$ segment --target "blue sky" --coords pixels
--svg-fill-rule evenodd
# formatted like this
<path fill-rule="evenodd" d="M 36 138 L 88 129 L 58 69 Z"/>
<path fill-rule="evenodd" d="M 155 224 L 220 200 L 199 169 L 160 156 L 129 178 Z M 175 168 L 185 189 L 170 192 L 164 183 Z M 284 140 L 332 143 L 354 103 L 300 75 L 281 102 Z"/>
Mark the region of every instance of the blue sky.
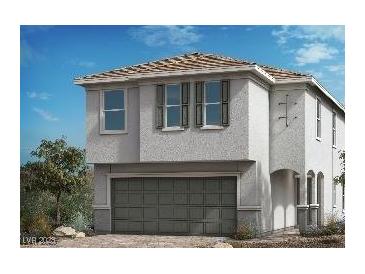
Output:
<path fill-rule="evenodd" d="M 29 155 L 30 151 L 36 147 L 43 138 L 54 139 L 63 135 L 67 137 L 69 143 L 81 147 L 85 146 L 85 96 L 82 88 L 73 84 L 73 77 L 111 69 L 195 51 L 207 53 L 214 53 L 294 70 L 312 73 L 340 102 L 344 103 L 345 93 L 344 73 L 345 69 L 345 30 L 343 26 L 21 26 L 20 35 L 20 82 L 20 97 L 21 141 L 20 156 L 22 164 L 31 159 Z"/>

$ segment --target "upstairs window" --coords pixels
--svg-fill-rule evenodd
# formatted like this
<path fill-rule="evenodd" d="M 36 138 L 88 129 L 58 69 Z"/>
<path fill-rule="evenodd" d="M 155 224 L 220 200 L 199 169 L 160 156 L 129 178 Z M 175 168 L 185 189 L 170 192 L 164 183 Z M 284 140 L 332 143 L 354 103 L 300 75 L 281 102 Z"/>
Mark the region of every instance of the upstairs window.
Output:
<path fill-rule="evenodd" d="M 195 123 L 196 127 L 216 129 L 218 128 L 222 128 L 222 126 L 229 126 L 229 80 L 224 80 L 220 81 L 195 82 Z"/>
<path fill-rule="evenodd" d="M 182 130 L 187 127 L 189 127 L 189 112 L 190 90 L 190 85 L 189 81 L 184 83 L 168 84 L 160 84 L 156 86 L 156 128 L 166 130 Z"/>
<path fill-rule="evenodd" d="M 317 98 L 316 111 L 316 137 L 317 139 L 321 139 L 321 109 L 322 105 L 320 100 L 321 99 Z"/>
<path fill-rule="evenodd" d="M 181 89 L 180 84 L 168 84 L 170 85 L 166 85 L 166 92 L 165 96 L 166 100 L 165 104 L 166 106 L 166 127 L 180 127 L 180 123 L 181 117 L 180 118 L 181 106 Z"/>
<path fill-rule="evenodd" d="M 204 105 L 205 112 L 204 113 L 204 125 L 220 125 L 221 123 L 221 86 L 220 81 L 210 81 L 212 82 L 207 82 L 205 83 L 204 92 L 204 96 L 205 100 Z"/>
<path fill-rule="evenodd" d="M 108 90 L 102 92 L 101 97 L 101 107 L 102 105 L 101 114 L 101 133 L 121 133 L 126 131 L 126 117 L 125 90 Z"/>
<path fill-rule="evenodd" d="M 336 114 L 334 111 L 332 114 L 332 143 L 333 147 L 336 147 Z"/>

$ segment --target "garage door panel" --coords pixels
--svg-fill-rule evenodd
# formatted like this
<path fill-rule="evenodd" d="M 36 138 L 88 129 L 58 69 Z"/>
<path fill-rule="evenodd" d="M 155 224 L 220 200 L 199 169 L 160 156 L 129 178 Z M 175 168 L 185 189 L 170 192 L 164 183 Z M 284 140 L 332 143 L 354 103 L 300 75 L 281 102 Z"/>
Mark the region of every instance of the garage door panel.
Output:
<path fill-rule="evenodd" d="M 189 211 L 189 215 L 190 219 L 203 219 L 204 217 L 204 208 L 202 207 L 190 207 Z"/>
<path fill-rule="evenodd" d="M 234 221 L 224 221 L 226 222 L 222 222 L 221 227 L 222 225 L 222 234 L 233 234 L 231 233 L 235 230 L 236 222 Z"/>
<path fill-rule="evenodd" d="M 162 192 L 172 192 L 173 190 L 173 183 L 172 185 L 173 179 L 171 178 L 160 178 L 159 183 L 159 191 Z"/>
<path fill-rule="evenodd" d="M 159 209 L 159 218 L 166 219 L 172 219 L 174 215 L 174 211 L 173 207 L 169 206 L 160 206 Z"/>
<path fill-rule="evenodd" d="M 142 189 L 142 178 L 130 178 L 129 181 L 129 191 L 141 191 Z"/>
<path fill-rule="evenodd" d="M 159 221 L 159 226 L 158 224 L 159 232 L 161 233 L 165 233 L 170 234 L 174 232 L 174 222 L 172 221 L 166 221 L 163 220 Z"/>
<path fill-rule="evenodd" d="M 118 191 L 128 191 L 128 186 L 129 188 L 128 184 L 129 184 L 127 180 L 119 180 L 115 182 L 115 190 Z"/>
<path fill-rule="evenodd" d="M 174 196 L 174 204 L 186 204 L 184 205 L 188 204 L 188 194 L 186 193 L 175 193 Z"/>
<path fill-rule="evenodd" d="M 218 220 L 220 217 L 220 208 L 208 207 L 206 208 L 205 209 L 205 218 L 208 219 L 213 219 Z"/>
<path fill-rule="evenodd" d="M 144 233 L 146 233 L 153 234 L 158 233 L 158 221 L 152 221 L 148 222 L 144 222 L 143 225 Z"/>
<path fill-rule="evenodd" d="M 208 234 L 219 234 L 220 230 L 220 224 L 215 222 L 210 222 L 212 223 L 208 222 L 210 223 L 205 223 L 205 233 Z"/>
<path fill-rule="evenodd" d="M 145 178 L 130 178 L 112 179 L 112 224 L 113 232 L 118 233 L 175 234 L 201 235 L 205 234 L 212 235 L 227 235 L 232 233 L 236 224 L 236 177 L 215 177 L 173 178 L 167 177 L 161 178 L 147 177 Z"/>
<path fill-rule="evenodd" d="M 119 192 L 115 192 L 113 196 L 114 196 L 114 204 L 117 205 L 123 205 L 128 204 L 129 199 L 128 197 L 128 193 Z"/>
<path fill-rule="evenodd" d="M 119 208 L 114 208 L 113 211 L 114 209 L 114 214 L 115 218 L 123 219 L 128 218 L 128 208 L 124 208 L 123 207 Z"/>
<path fill-rule="evenodd" d="M 143 209 L 143 213 L 144 219 L 157 219 L 158 217 L 158 208 L 156 207 L 154 208 L 145 208 Z"/>
<path fill-rule="evenodd" d="M 128 232 L 141 233 L 143 232 L 143 222 L 141 221 L 139 222 L 135 221 L 131 221 L 129 222 L 128 223 Z"/>
<path fill-rule="evenodd" d="M 142 221 L 143 213 L 143 208 L 128 208 L 128 218 L 131 219 L 138 219 L 136 220 L 141 219 Z"/>
<path fill-rule="evenodd" d="M 201 193 L 191 193 L 190 196 L 190 204 L 195 205 L 203 205 L 204 203 L 204 195 Z"/>
<path fill-rule="evenodd" d="M 221 210 L 222 216 L 220 217 L 224 220 L 231 220 L 229 219 L 233 220 L 236 219 L 236 209 L 234 208 L 222 208 L 222 212 Z"/>
<path fill-rule="evenodd" d="M 160 193 L 159 196 L 159 203 L 163 205 L 165 204 L 169 204 L 169 205 L 173 204 L 173 193 Z"/>
<path fill-rule="evenodd" d="M 226 205 L 230 205 L 231 206 L 235 205 L 237 201 L 236 202 L 237 196 L 234 194 L 222 194 L 222 204 Z"/>
<path fill-rule="evenodd" d="M 156 178 L 150 178 L 146 177 L 148 178 L 144 178 L 143 186 L 143 190 L 146 191 L 152 191 L 157 192 L 158 188 L 158 179 Z"/>
<path fill-rule="evenodd" d="M 142 205 L 143 201 L 143 197 L 141 192 L 137 193 L 129 193 L 128 204 L 133 205 Z"/>
<path fill-rule="evenodd" d="M 219 193 L 220 191 L 220 180 L 217 178 L 210 178 L 206 180 L 205 189 L 206 193 Z"/>
<path fill-rule="evenodd" d="M 202 178 L 191 178 L 189 182 L 190 193 L 202 193 L 204 190 L 204 179 Z"/>
<path fill-rule="evenodd" d="M 188 192 L 188 188 L 189 180 L 188 178 L 178 178 L 174 180 L 174 185 L 173 190 L 174 188 L 174 193 L 184 193 Z"/>
<path fill-rule="evenodd" d="M 178 234 L 185 234 L 189 233 L 189 223 L 186 221 L 178 221 L 174 222 L 174 232 Z"/>
<path fill-rule="evenodd" d="M 174 213 L 173 218 L 176 219 L 188 219 L 188 208 L 186 207 L 181 206 L 179 207 L 175 206 L 173 209 Z"/>
<path fill-rule="evenodd" d="M 189 230 L 191 235 L 200 235 L 204 234 L 204 223 L 202 222 L 190 222 L 189 225 Z"/>
<path fill-rule="evenodd" d="M 237 189 L 236 184 L 236 178 L 231 178 L 227 177 L 229 178 L 222 178 L 222 193 L 236 193 Z"/>
<path fill-rule="evenodd" d="M 158 193 L 144 193 L 143 198 L 144 196 L 143 201 L 144 205 L 157 205 L 158 201 Z"/>
<path fill-rule="evenodd" d="M 212 194 L 208 193 L 210 194 L 205 194 L 205 205 L 219 205 L 220 203 L 220 194 Z"/>

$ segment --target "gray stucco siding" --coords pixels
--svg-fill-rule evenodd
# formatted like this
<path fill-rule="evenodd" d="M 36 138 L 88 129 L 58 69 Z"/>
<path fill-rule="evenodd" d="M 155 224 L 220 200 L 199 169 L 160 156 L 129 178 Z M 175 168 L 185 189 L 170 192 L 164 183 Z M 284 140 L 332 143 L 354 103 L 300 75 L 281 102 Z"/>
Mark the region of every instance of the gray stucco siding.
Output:
<path fill-rule="evenodd" d="M 306 89 L 305 85 L 277 85 L 270 93 L 270 173 L 282 169 L 290 169 L 295 171 L 298 173 L 304 173 L 305 167 L 305 107 L 305 95 Z M 279 117 L 285 117 L 285 105 L 279 105 L 279 103 L 286 103 L 286 95 L 288 95 L 288 126 L 286 128 L 285 119 L 279 119 Z"/>
<path fill-rule="evenodd" d="M 325 218 L 334 213 L 340 214 L 342 210 L 341 187 L 340 185 L 336 186 L 336 203 L 333 199 L 333 177 L 340 175 L 341 169 L 339 157 L 339 151 L 344 150 L 345 148 L 345 118 L 343 112 L 336 107 L 333 103 L 323 96 L 314 88 L 308 88 L 306 95 L 306 121 L 305 166 L 306 173 L 307 172 L 312 169 L 317 178 L 318 173 L 322 172 L 324 176 L 324 184 L 323 188 L 324 194 L 324 212 Z M 321 110 L 321 117 L 322 137 L 320 141 L 316 139 L 316 101 L 318 97 L 321 101 L 322 105 Z M 336 113 L 336 126 L 337 130 L 336 134 L 337 140 L 335 149 L 332 145 L 332 114 L 334 110 Z M 332 205 L 338 206 L 335 209 Z"/>
<path fill-rule="evenodd" d="M 248 79 L 234 79 L 230 81 L 230 125 L 224 129 L 214 130 L 205 130 L 195 127 L 194 122 L 195 117 L 194 112 L 194 83 L 191 81 L 190 112 L 190 127 L 182 131 L 166 132 L 156 129 L 155 122 L 155 85 L 145 85 L 140 87 L 140 162 L 188 161 L 198 161 L 202 160 L 206 161 L 217 160 L 239 160 L 248 159 Z"/>
<path fill-rule="evenodd" d="M 88 163 L 112 163 L 139 162 L 139 92 L 138 88 L 126 88 L 128 98 L 127 113 L 127 134 L 100 134 L 100 94 L 103 89 L 116 88 L 105 86 L 104 88 L 91 88 L 86 91 L 86 132 L 87 136 L 86 151 L 86 159 Z"/>

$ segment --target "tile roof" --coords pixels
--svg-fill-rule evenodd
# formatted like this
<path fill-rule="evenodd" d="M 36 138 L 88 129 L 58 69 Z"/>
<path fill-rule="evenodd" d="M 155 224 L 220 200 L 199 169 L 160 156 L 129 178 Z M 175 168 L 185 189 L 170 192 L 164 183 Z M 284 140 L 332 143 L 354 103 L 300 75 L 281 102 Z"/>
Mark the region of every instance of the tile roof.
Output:
<path fill-rule="evenodd" d="M 206 54 L 195 52 L 196 53 L 187 54 L 145 63 L 116 69 L 95 74 L 92 74 L 77 78 L 74 80 L 96 81 L 101 80 L 105 80 L 109 78 L 126 77 L 141 74 L 171 72 L 182 71 L 212 69 L 216 68 L 243 67 L 249 65 L 256 65 L 262 68 L 267 73 L 278 80 L 287 79 L 296 79 L 310 76 L 310 75 L 282 69 L 272 67 L 264 65 L 260 65 L 253 62 L 226 57 L 213 54 Z"/>

